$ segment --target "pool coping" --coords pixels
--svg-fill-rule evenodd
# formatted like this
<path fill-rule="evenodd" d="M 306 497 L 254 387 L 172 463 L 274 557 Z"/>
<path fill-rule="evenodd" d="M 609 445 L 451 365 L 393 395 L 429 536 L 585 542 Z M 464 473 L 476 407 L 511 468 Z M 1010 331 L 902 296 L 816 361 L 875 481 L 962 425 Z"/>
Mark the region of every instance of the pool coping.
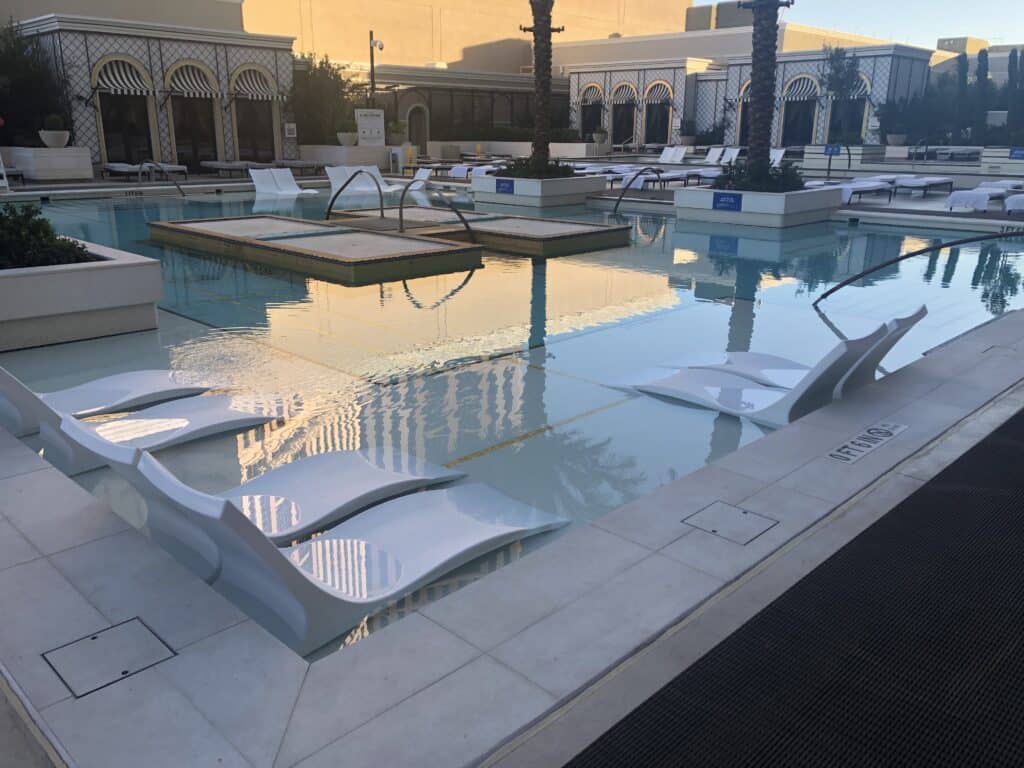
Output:
<path fill-rule="evenodd" d="M 737 584 L 756 583 L 749 576 L 824 520 L 874 488 L 879 481 L 1024 380 L 1024 311 L 1012 311 L 951 341 L 844 401 L 828 406 L 642 498 L 580 526 L 550 544 L 468 586 L 418 610 L 351 647 L 311 663 L 298 659 L 245 617 L 204 627 L 198 638 L 178 648 L 177 668 L 164 662 L 139 675 L 79 699 L 34 693 L 18 679 L 20 664 L 58 643 L 6 642 L 0 627 L 0 660 L 22 689 L 15 694 L 33 707 L 74 766 L 137 764 L 146 747 L 168 749 L 168 731 L 191 743 L 191 758 L 223 758 L 229 765 L 333 765 L 343 756 L 347 764 L 476 764 L 546 720 L 638 653 Z M 73 600 L 98 623 L 113 624 L 119 611 L 98 601 L 74 573 L 56 566 L 116 535 L 134 550 L 159 559 L 162 554 L 79 488 L 0 431 L 0 491 L 25 479 L 60 487 L 74 505 L 87 504 L 80 514 L 103 518 L 68 547 L 0 570 L 0 591 L 15 571 L 52 567 L 64 600 Z M 682 520 L 719 503 L 773 518 L 778 523 L 746 545 L 716 540 Z M 216 676 L 214 645 L 235 634 L 259 638 L 259 653 L 246 646 L 246 663 L 213 690 L 180 673 L 181 663 Z M 906 424 L 907 429 L 853 465 L 840 464 L 826 454 L 879 421 Z M 277 748 L 255 759 L 239 713 L 223 716 L 225 701 L 274 737 Z M 153 722 L 138 712 L 142 695 L 173 703 L 175 717 Z M 183 580 L 161 587 L 170 601 L 184 588 L 203 596 L 210 588 Z M 267 675 L 287 670 L 289 685 L 267 686 Z M 33 541 L 45 540 L 46 525 L 36 520 Z M 23 595 L 36 611 L 48 595 Z M 139 586 L 130 581 L 121 585 L 126 601 Z M 2 469 L 10 457 L 18 460 L 19 472 Z M 931 471 L 925 456 L 915 477 Z M 883 496 L 880 514 L 897 503 Z M 131 751 L 124 743 L 124 732 L 131 733 Z M 67 515 L 53 522 L 67 528 Z"/>

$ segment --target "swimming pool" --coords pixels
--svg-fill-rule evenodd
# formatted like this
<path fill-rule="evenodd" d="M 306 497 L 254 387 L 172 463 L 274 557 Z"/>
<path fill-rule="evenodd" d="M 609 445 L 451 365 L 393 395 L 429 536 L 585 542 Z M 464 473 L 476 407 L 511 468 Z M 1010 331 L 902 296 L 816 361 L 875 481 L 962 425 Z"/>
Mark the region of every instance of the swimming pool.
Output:
<path fill-rule="evenodd" d="M 161 452 L 161 458 L 182 480 L 205 490 L 223 490 L 304 455 L 344 449 L 410 453 L 457 469 L 515 498 L 577 521 L 591 519 L 672 481 L 765 434 L 750 422 L 625 392 L 619 387 L 670 362 L 719 361 L 726 351 L 753 349 L 813 364 L 843 336 L 861 335 L 926 303 L 931 311 L 882 364 L 891 372 L 929 349 L 1007 310 L 1021 307 L 1021 245 L 967 247 L 901 262 L 837 293 L 816 314 L 810 303 L 834 283 L 913 248 L 956 238 L 957 233 L 829 223 L 769 235 L 684 223 L 653 215 L 618 216 L 587 209 L 558 210 L 561 218 L 632 225 L 632 246 L 542 262 L 488 253 L 482 270 L 361 287 L 347 287 L 301 275 L 178 250 L 148 242 L 147 221 L 270 212 L 321 219 L 327 196 L 322 193 L 271 209 L 243 194 L 141 199 L 61 201 L 44 205 L 44 213 L 65 234 L 158 258 L 162 261 L 164 286 L 160 331 L 0 355 L 0 363 L 38 389 L 51 389 L 119 370 L 170 364 L 212 378 L 228 390 L 277 400 L 288 418 L 241 435 L 210 439 Z M 139 502 L 111 472 L 102 469 L 77 478 L 130 519 Z M 525 551 L 517 544 L 447 579 L 444 590 Z"/>

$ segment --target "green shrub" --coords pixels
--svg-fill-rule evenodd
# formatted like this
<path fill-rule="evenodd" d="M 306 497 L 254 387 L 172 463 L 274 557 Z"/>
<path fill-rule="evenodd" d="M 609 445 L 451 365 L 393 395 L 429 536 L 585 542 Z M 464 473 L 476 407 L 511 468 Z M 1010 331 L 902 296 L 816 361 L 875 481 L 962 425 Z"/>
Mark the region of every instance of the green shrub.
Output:
<path fill-rule="evenodd" d="M 727 167 L 719 177 L 715 179 L 713 186 L 716 189 L 738 191 L 767 192 L 779 193 L 796 191 L 804 189 L 804 179 L 792 163 L 783 163 L 781 168 L 771 168 L 767 175 L 763 173 L 756 175 L 750 173 L 747 166 L 739 164 Z"/>
<path fill-rule="evenodd" d="M 49 221 L 43 217 L 39 208 L 34 206 L 16 207 L 12 204 L 6 204 L 0 211 L 0 269 L 80 263 L 97 260 L 80 243 L 58 236 Z"/>
<path fill-rule="evenodd" d="M 44 118 L 43 125 L 43 129 L 49 131 L 61 131 L 65 130 L 66 123 L 61 115 L 57 114 L 49 114 Z"/>
<path fill-rule="evenodd" d="M 325 56 L 318 60 L 312 55 L 298 56 L 288 106 L 296 121 L 299 143 L 336 145 L 336 133 L 341 132 L 351 133 L 357 130 L 354 116 L 355 96 L 350 81 L 344 77 L 341 68 L 334 64 Z"/>
<path fill-rule="evenodd" d="M 510 161 L 505 169 L 498 174 L 503 177 L 547 179 L 552 178 L 566 178 L 574 175 L 574 168 L 569 165 L 562 164 L 557 161 L 552 161 L 546 168 L 539 172 L 532 166 L 529 158 L 521 158 Z"/>
<path fill-rule="evenodd" d="M 22 36 L 12 22 L 0 27 L 0 119 L 0 146 L 42 146 L 37 132 L 43 125 L 48 114 L 67 114 L 62 87 L 56 77 L 50 60 L 38 38 Z"/>

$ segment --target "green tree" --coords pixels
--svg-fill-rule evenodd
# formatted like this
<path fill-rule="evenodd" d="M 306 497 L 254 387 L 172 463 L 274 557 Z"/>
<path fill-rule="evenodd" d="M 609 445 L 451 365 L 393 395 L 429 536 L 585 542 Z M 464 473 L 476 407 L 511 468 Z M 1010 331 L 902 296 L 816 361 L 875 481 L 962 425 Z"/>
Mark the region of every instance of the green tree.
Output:
<path fill-rule="evenodd" d="M 860 137 L 859 126 L 854 130 L 853 95 L 860 85 L 859 63 L 856 54 L 848 53 L 844 48 L 825 46 L 824 51 L 826 57 L 823 67 L 823 75 L 826 91 L 831 96 L 833 113 L 839 117 L 830 119 L 829 141 L 840 141 L 846 143 L 859 143 Z"/>
<path fill-rule="evenodd" d="M 339 67 L 331 63 L 326 56 L 318 60 L 311 54 L 298 57 L 288 106 L 294 116 L 300 142 L 307 144 L 336 144 L 336 132 L 354 130 L 354 102 L 351 82 L 344 77 Z"/>
<path fill-rule="evenodd" d="M 58 82 L 50 61 L 37 38 L 22 36 L 13 23 L 8 23 L 0 32 L 0 145 L 36 145 L 40 143 L 37 132 L 44 127 L 44 121 L 48 115 L 57 114 L 67 123 L 68 110 L 63 98 L 63 90 Z"/>
<path fill-rule="evenodd" d="M 972 136 L 972 143 L 984 143 L 988 129 L 987 120 L 987 113 L 991 104 L 991 82 L 990 77 L 989 54 L 987 49 L 983 49 L 978 52 L 975 74 L 975 81 L 973 105 Z"/>
<path fill-rule="evenodd" d="M 741 0 L 739 7 L 752 9 L 753 19 L 751 77 L 749 109 L 750 125 L 748 152 L 748 167 L 751 179 L 767 179 L 771 174 L 770 154 L 772 125 L 774 121 L 777 59 L 779 8 L 793 6 L 793 0 Z"/>

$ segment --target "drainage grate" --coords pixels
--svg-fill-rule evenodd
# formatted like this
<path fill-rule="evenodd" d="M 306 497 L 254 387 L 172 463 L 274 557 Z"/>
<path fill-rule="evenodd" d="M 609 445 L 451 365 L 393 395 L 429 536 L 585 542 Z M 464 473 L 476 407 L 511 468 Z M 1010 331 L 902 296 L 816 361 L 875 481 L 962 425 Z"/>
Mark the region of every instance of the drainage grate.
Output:
<path fill-rule="evenodd" d="M 597 766 L 761 766 L 890 765 L 909 766 L 1024 765 L 1024 508 L 1024 474 L 1017 468 L 1024 453 L 1024 418 L 1020 414 L 847 545 L 611 729 L 570 763 L 574 768 Z"/>
<path fill-rule="evenodd" d="M 77 699 L 81 697 L 131 676 L 175 655 L 169 647 L 137 617 L 104 630 L 84 637 L 43 654 L 44 658 Z"/>

